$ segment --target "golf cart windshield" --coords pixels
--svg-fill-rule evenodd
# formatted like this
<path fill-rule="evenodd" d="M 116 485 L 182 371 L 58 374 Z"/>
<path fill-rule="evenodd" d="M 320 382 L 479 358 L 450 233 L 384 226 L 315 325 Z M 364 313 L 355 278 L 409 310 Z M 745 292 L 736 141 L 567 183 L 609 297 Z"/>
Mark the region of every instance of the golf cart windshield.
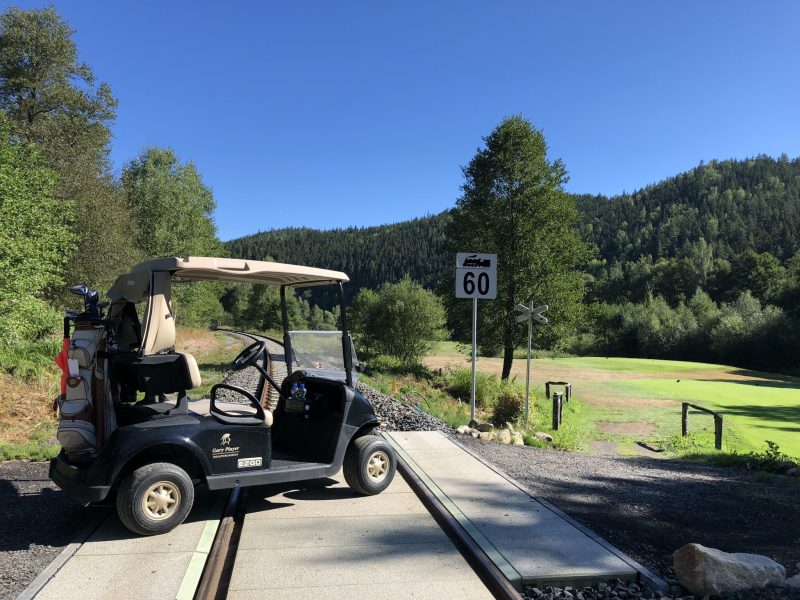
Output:
<path fill-rule="evenodd" d="M 292 365 L 294 369 L 298 369 L 322 371 L 339 374 L 337 378 L 343 377 L 345 370 L 345 363 L 343 355 L 342 336 L 342 331 L 289 331 L 293 358 Z M 357 369 L 358 362 L 355 351 L 351 344 L 353 362 Z"/>

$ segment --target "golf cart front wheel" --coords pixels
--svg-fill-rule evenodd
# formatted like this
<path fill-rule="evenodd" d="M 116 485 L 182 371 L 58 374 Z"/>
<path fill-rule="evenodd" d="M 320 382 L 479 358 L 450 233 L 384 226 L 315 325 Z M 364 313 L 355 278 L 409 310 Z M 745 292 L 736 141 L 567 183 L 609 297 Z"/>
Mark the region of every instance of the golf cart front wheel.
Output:
<path fill-rule="evenodd" d="M 132 532 L 142 535 L 153 535 L 168 532 L 183 522 L 190 512 L 194 498 L 194 486 L 188 474 L 182 468 L 170 463 L 154 463 L 136 469 L 123 480 L 117 495 L 117 512 L 122 523 Z"/>
<path fill-rule="evenodd" d="M 352 440 L 346 452 L 343 467 L 344 477 L 350 488 L 360 494 L 369 495 L 378 494 L 389 486 L 394 476 L 396 469 L 396 456 L 390 445 L 380 437 L 372 435 L 367 435 Z"/>

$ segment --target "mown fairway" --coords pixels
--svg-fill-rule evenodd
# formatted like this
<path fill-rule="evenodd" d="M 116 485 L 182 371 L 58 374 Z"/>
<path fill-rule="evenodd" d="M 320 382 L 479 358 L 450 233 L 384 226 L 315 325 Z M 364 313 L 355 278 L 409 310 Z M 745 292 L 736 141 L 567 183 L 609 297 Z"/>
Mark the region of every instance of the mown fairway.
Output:
<path fill-rule="evenodd" d="M 723 441 L 725 450 L 766 450 L 766 439 L 777 443 L 783 452 L 800 458 L 800 379 L 786 376 L 745 370 L 727 366 L 688 362 L 642 359 L 585 357 L 576 358 L 537 359 L 533 361 L 532 377 L 538 394 L 543 394 L 545 380 L 572 381 L 575 395 L 587 406 L 583 414 L 592 437 L 584 445 L 587 451 L 622 454 L 651 453 L 636 443 L 643 442 L 657 448 L 706 451 L 713 447 L 713 419 L 709 414 L 691 413 L 689 419 L 691 439 L 680 439 L 680 401 L 688 401 L 723 413 L 725 421 Z M 440 343 L 426 360 L 428 367 L 468 366 L 468 357 L 459 352 L 455 344 Z M 479 358 L 478 370 L 500 375 L 502 364 L 501 358 Z M 524 383 L 525 360 L 515 359 L 511 376 Z"/>

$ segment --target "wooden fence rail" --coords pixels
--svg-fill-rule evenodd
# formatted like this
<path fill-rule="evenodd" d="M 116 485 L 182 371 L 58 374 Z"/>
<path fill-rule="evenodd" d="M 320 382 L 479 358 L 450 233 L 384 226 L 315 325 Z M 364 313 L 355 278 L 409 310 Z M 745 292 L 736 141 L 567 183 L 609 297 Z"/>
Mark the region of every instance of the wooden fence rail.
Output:
<path fill-rule="evenodd" d="M 682 402 L 682 421 L 681 419 L 682 435 L 684 437 L 688 435 L 688 412 L 690 407 L 703 412 L 710 414 L 714 417 L 715 435 L 715 448 L 718 450 L 722 450 L 723 415 L 719 413 L 697 405 L 686 402 Z"/>

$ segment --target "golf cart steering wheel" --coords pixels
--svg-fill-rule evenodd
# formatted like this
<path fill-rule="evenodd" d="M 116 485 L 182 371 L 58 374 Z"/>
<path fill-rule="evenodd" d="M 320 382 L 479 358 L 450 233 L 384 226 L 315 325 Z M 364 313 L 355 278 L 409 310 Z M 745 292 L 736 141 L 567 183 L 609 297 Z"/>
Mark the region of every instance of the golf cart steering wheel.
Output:
<path fill-rule="evenodd" d="M 238 371 L 255 364 L 258 359 L 264 352 L 267 344 L 263 341 L 256 341 L 256 342 L 248 346 L 233 360 L 232 367 L 232 371 Z"/>

